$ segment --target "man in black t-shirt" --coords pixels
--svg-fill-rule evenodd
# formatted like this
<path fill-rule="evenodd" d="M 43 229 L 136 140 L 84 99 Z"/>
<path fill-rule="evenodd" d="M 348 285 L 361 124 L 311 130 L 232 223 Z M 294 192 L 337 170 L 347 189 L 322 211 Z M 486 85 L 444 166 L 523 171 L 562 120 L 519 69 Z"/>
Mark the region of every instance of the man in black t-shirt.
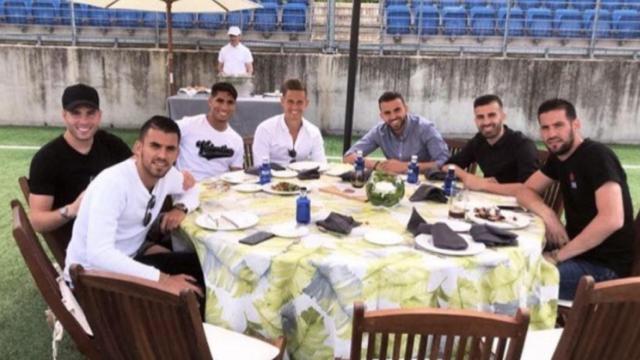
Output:
<path fill-rule="evenodd" d="M 632 204 L 625 173 L 616 155 L 604 145 L 581 136 L 580 129 L 581 125 L 573 105 L 566 100 L 554 99 L 545 102 L 537 109 L 541 136 L 551 155 L 543 168 L 532 175 L 518 193 L 518 202 L 540 216 L 545 223 L 547 243 L 557 249 L 544 253 L 545 259 L 557 265 L 560 275 L 560 299 L 573 299 L 580 278 L 584 275 L 592 275 L 597 282 L 627 276 L 632 262 L 634 233 Z M 539 195 L 553 182 L 559 180 L 565 208 L 566 229 L 561 223 L 554 211 L 545 205 Z"/>
<path fill-rule="evenodd" d="M 63 110 L 62 115 L 66 128 L 65 132 L 42 147 L 34 156 L 31 163 L 29 177 L 30 195 L 29 200 L 31 221 L 35 230 L 41 232 L 59 232 L 59 238 L 70 239 L 73 220 L 77 213 L 83 193 L 90 181 L 104 169 L 131 157 L 131 149 L 120 138 L 99 129 L 101 118 L 98 93 L 94 88 L 83 84 L 66 87 L 62 97 Z"/>
<path fill-rule="evenodd" d="M 536 147 L 533 141 L 518 131 L 514 131 L 503 124 L 506 117 L 501 99 L 495 95 L 484 95 L 474 99 L 474 107 L 475 123 L 479 131 L 464 147 L 461 151 L 452 156 L 442 168 L 445 172 L 449 164 L 456 164 L 456 174 L 468 189 L 507 195 L 514 195 L 531 174 L 535 172 L 539 167 Z M 478 164 L 484 174 L 484 178 L 463 170 L 474 162 Z"/>

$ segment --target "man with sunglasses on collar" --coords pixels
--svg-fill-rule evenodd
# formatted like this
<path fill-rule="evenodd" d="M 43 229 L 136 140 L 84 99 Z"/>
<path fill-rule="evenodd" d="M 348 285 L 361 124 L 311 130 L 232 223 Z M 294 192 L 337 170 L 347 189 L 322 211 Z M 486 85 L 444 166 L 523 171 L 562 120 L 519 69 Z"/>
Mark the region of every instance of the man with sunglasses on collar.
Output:
<path fill-rule="evenodd" d="M 188 213 L 198 207 L 198 192 L 196 186 L 185 191 L 183 187 L 184 175 L 172 167 L 179 153 L 180 131 L 174 120 L 161 116 L 154 116 L 142 126 L 139 137 L 134 146 L 134 157 L 106 169 L 95 178 L 86 191 L 73 228 L 72 238 L 67 251 L 65 278 L 69 280 L 69 269 L 72 264 L 77 263 L 88 269 L 96 269 L 126 274 L 160 282 L 175 290 L 189 288 L 203 296 L 204 281 L 197 254 L 165 251 L 154 253 L 141 253 L 140 249 L 150 228 L 160 211 L 163 199 L 168 195 L 174 196 L 174 208 L 165 214 L 160 227 L 167 232 L 176 229 Z"/>
<path fill-rule="evenodd" d="M 297 161 L 312 161 L 320 163 L 327 163 L 324 148 L 324 144 L 321 132 L 316 126 L 303 117 L 304 112 L 308 105 L 307 90 L 304 84 L 299 79 L 288 79 L 281 87 L 282 96 L 281 103 L 284 113 L 265 120 L 256 128 L 252 149 L 254 162 L 260 163 L 264 158 L 268 158 L 270 162 L 284 166 Z"/>

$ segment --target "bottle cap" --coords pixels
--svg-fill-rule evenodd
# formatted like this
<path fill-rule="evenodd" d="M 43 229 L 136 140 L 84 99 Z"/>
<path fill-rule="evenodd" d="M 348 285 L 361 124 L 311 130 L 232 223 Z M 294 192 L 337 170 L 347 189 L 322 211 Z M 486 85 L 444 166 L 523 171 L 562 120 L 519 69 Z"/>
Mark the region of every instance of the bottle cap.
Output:
<path fill-rule="evenodd" d="M 362 157 L 363 155 L 363 151 L 361 150 L 357 150 L 356 153 L 358 157 Z"/>
<path fill-rule="evenodd" d="M 265 157 L 262 158 L 262 162 L 264 163 L 268 163 L 269 162 L 269 158 L 265 156 Z"/>
<path fill-rule="evenodd" d="M 411 157 L 411 161 L 417 161 L 417 155 L 412 155 Z"/>
<path fill-rule="evenodd" d="M 455 170 L 455 169 L 454 165 L 450 164 L 449 166 L 448 164 L 448 170 L 453 171 L 451 170 Z"/>

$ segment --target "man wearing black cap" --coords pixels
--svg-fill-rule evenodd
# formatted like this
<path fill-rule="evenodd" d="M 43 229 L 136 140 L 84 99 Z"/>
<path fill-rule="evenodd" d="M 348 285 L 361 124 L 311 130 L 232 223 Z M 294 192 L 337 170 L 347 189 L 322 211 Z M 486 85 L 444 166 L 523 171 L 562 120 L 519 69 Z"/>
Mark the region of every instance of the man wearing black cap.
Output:
<path fill-rule="evenodd" d="M 99 129 L 101 118 L 98 93 L 94 88 L 83 84 L 76 84 L 65 89 L 62 98 L 62 115 L 66 128 L 64 133 L 42 147 L 34 156 L 31 163 L 29 177 L 30 195 L 29 200 L 31 221 L 35 230 L 41 232 L 57 232 L 60 239 L 70 239 L 73 220 L 77 213 L 84 190 L 93 178 L 104 169 L 131 157 L 131 151 L 128 145 L 116 136 Z"/>

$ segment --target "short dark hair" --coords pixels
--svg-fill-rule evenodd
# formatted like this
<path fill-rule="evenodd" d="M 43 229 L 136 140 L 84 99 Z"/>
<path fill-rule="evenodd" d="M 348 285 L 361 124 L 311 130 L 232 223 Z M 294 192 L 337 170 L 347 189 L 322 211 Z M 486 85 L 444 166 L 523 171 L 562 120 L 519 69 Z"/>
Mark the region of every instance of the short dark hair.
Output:
<path fill-rule="evenodd" d="M 283 96 L 286 95 L 287 91 L 291 90 L 298 91 L 304 91 L 306 97 L 307 93 L 307 89 L 306 86 L 301 80 L 297 79 L 288 79 L 282 84 L 281 89 L 281 94 L 282 92 Z"/>
<path fill-rule="evenodd" d="M 167 117 L 160 115 L 154 115 L 144 123 L 140 129 L 138 140 L 142 141 L 148 132 L 151 128 L 159 130 L 165 133 L 173 133 L 177 134 L 179 141 L 181 137 L 181 133 L 179 128 L 175 121 Z"/>
<path fill-rule="evenodd" d="M 211 97 L 215 97 L 216 96 L 218 92 L 226 92 L 230 94 L 233 98 L 235 100 L 236 100 L 238 95 L 237 91 L 233 85 L 227 82 L 220 82 L 213 84 L 211 90 Z"/>
<path fill-rule="evenodd" d="M 387 102 L 392 101 L 396 99 L 400 99 L 404 105 L 405 102 L 401 94 L 397 92 L 392 91 L 388 91 L 386 92 L 385 92 L 379 97 L 378 102 L 379 105 L 384 102 Z"/>
<path fill-rule="evenodd" d="M 487 94 L 478 97 L 474 100 L 474 104 L 473 105 L 474 109 L 480 106 L 482 106 L 490 104 L 494 102 L 498 103 L 501 109 L 503 106 L 502 100 L 499 96 L 492 94 Z"/>
<path fill-rule="evenodd" d="M 577 116 L 576 110 L 573 104 L 568 101 L 564 99 L 559 98 L 555 98 L 544 101 L 539 107 L 537 115 L 539 120 L 541 114 L 556 110 L 564 110 L 567 118 L 571 121 L 576 120 Z"/>

